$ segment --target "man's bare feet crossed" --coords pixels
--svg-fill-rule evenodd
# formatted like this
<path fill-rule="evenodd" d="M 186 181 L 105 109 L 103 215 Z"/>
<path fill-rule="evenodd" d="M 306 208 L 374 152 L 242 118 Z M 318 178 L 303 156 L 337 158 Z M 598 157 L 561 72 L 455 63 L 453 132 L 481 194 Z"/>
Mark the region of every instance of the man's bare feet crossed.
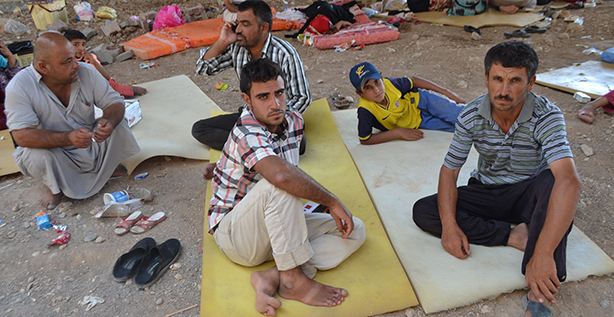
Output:
<path fill-rule="evenodd" d="M 303 272 L 301 266 L 285 271 L 280 271 L 275 267 L 265 271 L 255 272 L 251 274 L 251 281 L 253 286 L 257 293 L 256 302 L 256 306 L 257 310 L 267 316 L 275 316 L 275 308 L 281 307 L 281 302 L 273 297 L 276 291 L 271 291 L 277 285 L 280 296 L 286 299 L 296 300 L 312 306 L 322 306 L 331 307 L 340 305 L 349 294 L 347 290 L 324 285 L 308 278 Z"/>

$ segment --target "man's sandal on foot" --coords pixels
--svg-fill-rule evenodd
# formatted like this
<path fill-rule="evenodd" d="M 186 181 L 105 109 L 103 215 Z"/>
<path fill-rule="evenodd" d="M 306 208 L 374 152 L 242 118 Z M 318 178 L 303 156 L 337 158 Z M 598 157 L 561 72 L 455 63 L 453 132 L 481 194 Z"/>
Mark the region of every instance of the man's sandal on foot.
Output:
<path fill-rule="evenodd" d="M 524 311 L 523 317 L 524 316 L 525 316 L 528 310 L 528 312 L 530 312 L 532 317 L 552 317 L 552 313 L 551 309 L 544 305 L 538 302 L 532 301 L 528 299 L 528 294 L 522 298 L 522 304 Z"/>
<path fill-rule="evenodd" d="M 594 119 L 594 114 L 592 111 L 588 110 L 581 109 L 578 113 L 578 118 L 583 121 L 590 124 L 593 123 Z"/>
<path fill-rule="evenodd" d="M 130 230 L 134 225 L 135 223 L 143 218 L 143 214 L 139 211 L 135 211 L 127 217 L 122 219 L 121 217 L 119 222 L 115 227 L 115 234 L 120 235 L 122 235 L 130 231 Z"/>
<path fill-rule="evenodd" d="M 159 212 L 147 218 L 145 217 L 138 221 L 129 231 L 135 234 L 140 234 L 150 230 L 152 228 L 159 223 L 166 219 L 165 213 L 163 212 Z"/>

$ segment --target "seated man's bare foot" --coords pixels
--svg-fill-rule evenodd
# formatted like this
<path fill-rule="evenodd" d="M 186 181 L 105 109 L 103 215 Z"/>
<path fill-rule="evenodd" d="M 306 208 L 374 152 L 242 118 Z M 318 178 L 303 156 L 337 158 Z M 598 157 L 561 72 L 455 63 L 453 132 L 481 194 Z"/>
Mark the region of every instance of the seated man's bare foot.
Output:
<path fill-rule="evenodd" d="M 46 210 L 51 210 L 55 209 L 60 202 L 63 195 L 61 192 L 57 194 L 53 194 L 49 188 L 48 187 L 46 191 L 41 198 L 40 202 L 39 202 L 42 208 Z"/>
<path fill-rule="evenodd" d="M 330 307 L 340 305 L 348 294 L 347 290 L 324 285 L 308 278 L 303 272 L 301 266 L 289 270 L 280 272 L 280 281 L 279 292 L 280 296 L 287 299 L 296 300 L 312 306 L 325 306 Z"/>
<path fill-rule="evenodd" d="M 516 13 L 519 9 L 520 8 L 514 5 L 506 5 L 504 6 L 500 6 L 499 9 L 502 13 L 507 14 L 512 14 Z"/>
<path fill-rule="evenodd" d="M 259 271 L 252 273 L 250 278 L 252 285 L 256 291 L 256 305 L 257 311 L 261 313 L 265 316 L 275 316 L 276 314 L 275 309 L 281 307 L 281 301 L 274 297 L 275 294 L 279 286 L 279 272 L 276 267 L 270 269 L 265 271 Z"/>
<path fill-rule="evenodd" d="M 215 166 L 215 164 L 211 163 L 207 165 L 203 173 L 202 177 L 207 180 L 211 179 L 213 177 L 213 173 Z"/>
<path fill-rule="evenodd" d="M 515 248 L 519 250 L 524 252 L 525 250 L 528 239 L 528 227 L 526 223 L 522 223 L 511 229 L 510 236 L 509 236 L 507 245 Z"/>
<path fill-rule="evenodd" d="M 114 172 L 113 171 L 112 177 L 120 177 L 125 176 L 127 175 L 127 171 L 125 167 L 124 166 L 120 164 L 121 165 L 118 165 Z"/>
<path fill-rule="evenodd" d="M 135 86 L 130 86 L 132 89 L 134 93 L 134 95 L 139 96 L 147 94 L 147 89 L 141 87 Z"/>

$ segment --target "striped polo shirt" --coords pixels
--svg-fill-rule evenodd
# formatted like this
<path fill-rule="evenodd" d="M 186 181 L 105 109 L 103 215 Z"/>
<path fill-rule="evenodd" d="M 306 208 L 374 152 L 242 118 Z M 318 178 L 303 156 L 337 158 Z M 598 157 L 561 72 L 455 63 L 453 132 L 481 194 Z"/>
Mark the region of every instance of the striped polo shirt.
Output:
<path fill-rule="evenodd" d="M 548 169 L 548 165 L 554 161 L 573 156 L 566 135 L 564 118 L 561 110 L 545 98 L 528 92 L 523 107 L 518 117 L 506 135 L 491 116 L 491 102 L 488 94 L 478 97 L 466 106 L 457 119 L 454 136 L 444 161 L 445 166 L 453 170 L 459 170 L 465 162 L 473 144 L 479 154 L 477 169 L 472 172 L 471 176 L 477 178 L 481 183 L 489 185 L 502 184 L 512 184 L 534 177 L 542 171 Z"/>

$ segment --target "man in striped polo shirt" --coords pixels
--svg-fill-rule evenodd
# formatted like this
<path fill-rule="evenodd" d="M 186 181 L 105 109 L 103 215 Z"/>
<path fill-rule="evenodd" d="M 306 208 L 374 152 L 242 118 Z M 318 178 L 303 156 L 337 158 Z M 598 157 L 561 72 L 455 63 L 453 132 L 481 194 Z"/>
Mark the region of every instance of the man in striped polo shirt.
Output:
<path fill-rule="evenodd" d="M 532 93 L 538 62 L 538 55 L 529 45 L 521 41 L 501 42 L 489 50 L 485 59 L 487 93 L 470 102 L 458 116 L 454 136 L 440 172 L 438 194 L 423 198 L 414 204 L 413 219 L 420 228 L 441 238 L 442 245 L 450 254 L 462 259 L 471 255 L 469 243 L 489 246 L 506 245 L 524 251 L 522 271 L 531 290 L 523 300 L 525 309 L 535 316 L 551 316 L 550 308 L 561 284 L 566 277 L 565 251 L 582 185 L 577 174 L 566 134 L 563 112 L 545 98 Z M 478 167 L 473 172 L 467 186 L 455 187 L 459 172 L 467 157 L 473 143 L 479 155 Z M 518 224 L 513 229 L 510 224 Z"/>
<path fill-rule="evenodd" d="M 266 316 L 273 316 L 282 303 L 273 296 L 278 292 L 281 297 L 302 302 L 314 306 L 339 306 L 348 294 L 346 290 L 321 284 L 312 280 L 318 270 L 327 270 L 336 267 L 360 247 L 365 240 L 365 229 L 361 220 L 354 217 L 338 198 L 297 167 L 299 159 L 299 144 L 304 135 L 304 122 L 299 112 L 286 109 L 285 85 L 280 67 L 269 59 L 257 59 L 249 62 L 242 69 L 240 87 L 246 105 L 226 144 L 212 174 L 212 196 L 208 217 L 209 231 L 224 254 L 235 263 L 245 266 L 256 266 L 273 259 L 276 263 L 270 270 L 253 272 L 250 280 L 256 292 L 256 309 Z M 331 213 L 303 213 L 301 198 L 328 206 Z"/>

